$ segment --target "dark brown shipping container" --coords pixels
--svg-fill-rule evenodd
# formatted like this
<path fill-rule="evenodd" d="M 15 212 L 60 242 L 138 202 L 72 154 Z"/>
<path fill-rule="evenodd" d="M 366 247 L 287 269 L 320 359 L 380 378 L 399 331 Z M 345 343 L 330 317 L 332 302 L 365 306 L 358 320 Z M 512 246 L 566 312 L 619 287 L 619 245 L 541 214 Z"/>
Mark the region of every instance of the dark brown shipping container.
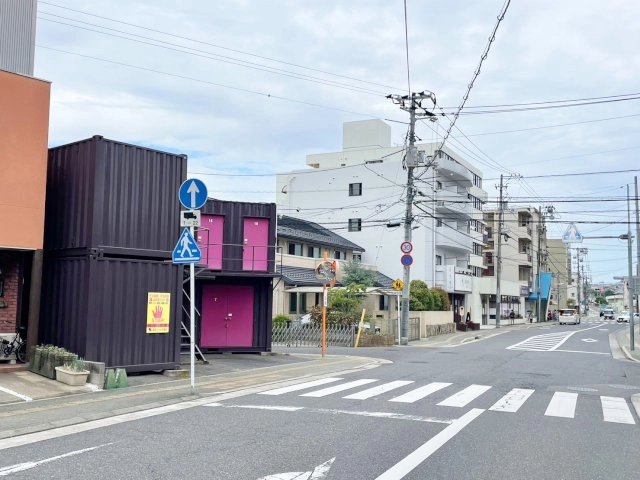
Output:
<path fill-rule="evenodd" d="M 244 219 L 249 218 L 261 218 L 269 221 L 268 237 L 267 254 L 267 266 L 265 274 L 275 274 L 276 217 L 276 203 L 252 203 L 228 201 L 209 199 L 201 209 L 201 215 L 215 215 L 224 217 L 223 242 L 223 256 L 222 271 L 226 273 L 247 271 L 243 267 L 243 254 L 245 247 Z M 254 273 L 259 275 L 260 271 Z M 203 252 L 204 257 L 207 252 Z"/>
<path fill-rule="evenodd" d="M 46 258 L 44 263 L 42 301 L 40 324 L 40 342 L 63 347 L 88 360 L 103 362 L 109 367 L 123 367 L 131 372 L 179 368 L 180 320 L 182 316 L 182 289 L 183 267 L 160 261 L 134 260 L 93 256 L 61 258 Z M 148 292 L 170 292 L 170 320 L 169 333 L 146 333 L 148 297 Z"/>
<path fill-rule="evenodd" d="M 186 178 L 187 157 L 105 139 L 99 135 L 89 139 L 49 149 L 45 217 L 45 250 L 49 253 L 79 248 L 102 248 L 106 255 L 121 255 L 127 257 L 146 257 L 169 258 L 180 233 L 180 206 L 178 198 L 179 187 Z"/>

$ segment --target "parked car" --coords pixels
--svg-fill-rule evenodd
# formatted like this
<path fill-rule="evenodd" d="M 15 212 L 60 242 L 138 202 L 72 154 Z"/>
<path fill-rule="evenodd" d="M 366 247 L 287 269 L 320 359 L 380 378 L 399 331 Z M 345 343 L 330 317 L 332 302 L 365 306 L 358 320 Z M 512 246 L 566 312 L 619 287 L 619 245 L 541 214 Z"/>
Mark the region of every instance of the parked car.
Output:
<path fill-rule="evenodd" d="M 558 320 L 560 325 L 569 323 L 574 324 L 580 324 L 580 316 L 575 309 L 560 309 L 558 315 Z"/>
<path fill-rule="evenodd" d="M 624 311 L 619 314 L 618 314 L 616 319 L 617 323 L 629 322 L 629 311 Z M 640 314 L 638 313 L 634 313 L 633 316 L 634 319 L 634 323 L 639 320 L 640 320 Z"/>
<path fill-rule="evenodd" d="M 615 314 L 614 310 L 610 308 L 607 308 L 602 311 L 602 315 L 604 319 L 613 319 L 615 318 Z"/>

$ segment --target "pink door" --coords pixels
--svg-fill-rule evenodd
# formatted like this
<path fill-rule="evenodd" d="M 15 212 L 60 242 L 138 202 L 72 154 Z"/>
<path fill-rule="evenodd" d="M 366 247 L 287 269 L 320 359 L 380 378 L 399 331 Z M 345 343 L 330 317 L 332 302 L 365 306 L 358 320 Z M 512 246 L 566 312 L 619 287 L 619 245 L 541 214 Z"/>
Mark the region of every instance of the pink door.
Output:
<path fill-rule="evenodd" d="M 269 220 L 262 218 L 252 218 L 248 217 L 244 219 L 244 238 L 243 261 L 243 270 L 260 271 L 267 271 L 268 259 L 268 242 Z"/>
<path fill-rule="evenodd" d="M 253 343 L 253 302 L 254 292 L 252 286 L 225 285 L 204 285 L 202 292 L 202 315 L 200 345 L 204 347 L 251 347 Z"/>
<path fill-rule="evenodd" d="M 224 216 L 210 215 L 203 214 L 201 217 L 201 226 L 198 230 L 197 235 L 197 242 L 202 252 L 202 263 L 205 263 L 209 269 L 222 270 L 223 238 Z"/>

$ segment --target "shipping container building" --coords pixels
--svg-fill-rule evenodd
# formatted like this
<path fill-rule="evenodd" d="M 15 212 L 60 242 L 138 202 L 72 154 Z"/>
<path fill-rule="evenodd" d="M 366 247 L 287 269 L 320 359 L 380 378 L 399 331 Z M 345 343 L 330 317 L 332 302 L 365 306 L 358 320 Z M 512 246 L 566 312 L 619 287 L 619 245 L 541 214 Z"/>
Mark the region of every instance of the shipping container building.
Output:
<path fill-rule="evenodd" d="M 197 241 L 202 252 L 202 260 L 196 268 L 196 301 L 199 312 L 197 338 L 200 349 L 204 352 L 267 352 L 271 350 L 271 337 L 273 289 L 273 279 L 278 276 L 275 267 L 276 223 L 276 205 L 272 203 L 257 203 L 237 202 L 208 199 L 201 211 L 201 225 L 197 233 Z M 189 321 L 186 315 L 185 324 Z M 187 304 L 184 312 L 188 312 Z"/>
<path fill-rule="evenodd" d="M 171 369 L 179 367 L 182 308 L 183 267 L 171 264 L 171 254 L 180 233 L 179 187 L 186 177 L 187 157 L 106 139 L 99 135 L 89 139 L 49 149 L 48 156 L 43 278 L 39 336 L 40 342 L 64 347 L 89 360 L 103 362 L 109 367 L 123 367 L 130 371 Z"/>

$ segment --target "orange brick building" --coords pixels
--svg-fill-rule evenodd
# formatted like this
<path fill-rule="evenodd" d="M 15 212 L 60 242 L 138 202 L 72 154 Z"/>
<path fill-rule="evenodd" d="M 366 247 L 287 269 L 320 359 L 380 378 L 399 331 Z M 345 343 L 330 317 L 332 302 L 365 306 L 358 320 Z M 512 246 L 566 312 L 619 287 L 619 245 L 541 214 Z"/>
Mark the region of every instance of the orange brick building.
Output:
<path fill-rule="evenodd" d="M 0 168 L 0 335 L 11 336 L 19 326 L 33 325 L 33 335 L 37 335 L 42 257 L 47 164 L 50 91 L 50 82 L 6 71 L 0 70 Z"/>

